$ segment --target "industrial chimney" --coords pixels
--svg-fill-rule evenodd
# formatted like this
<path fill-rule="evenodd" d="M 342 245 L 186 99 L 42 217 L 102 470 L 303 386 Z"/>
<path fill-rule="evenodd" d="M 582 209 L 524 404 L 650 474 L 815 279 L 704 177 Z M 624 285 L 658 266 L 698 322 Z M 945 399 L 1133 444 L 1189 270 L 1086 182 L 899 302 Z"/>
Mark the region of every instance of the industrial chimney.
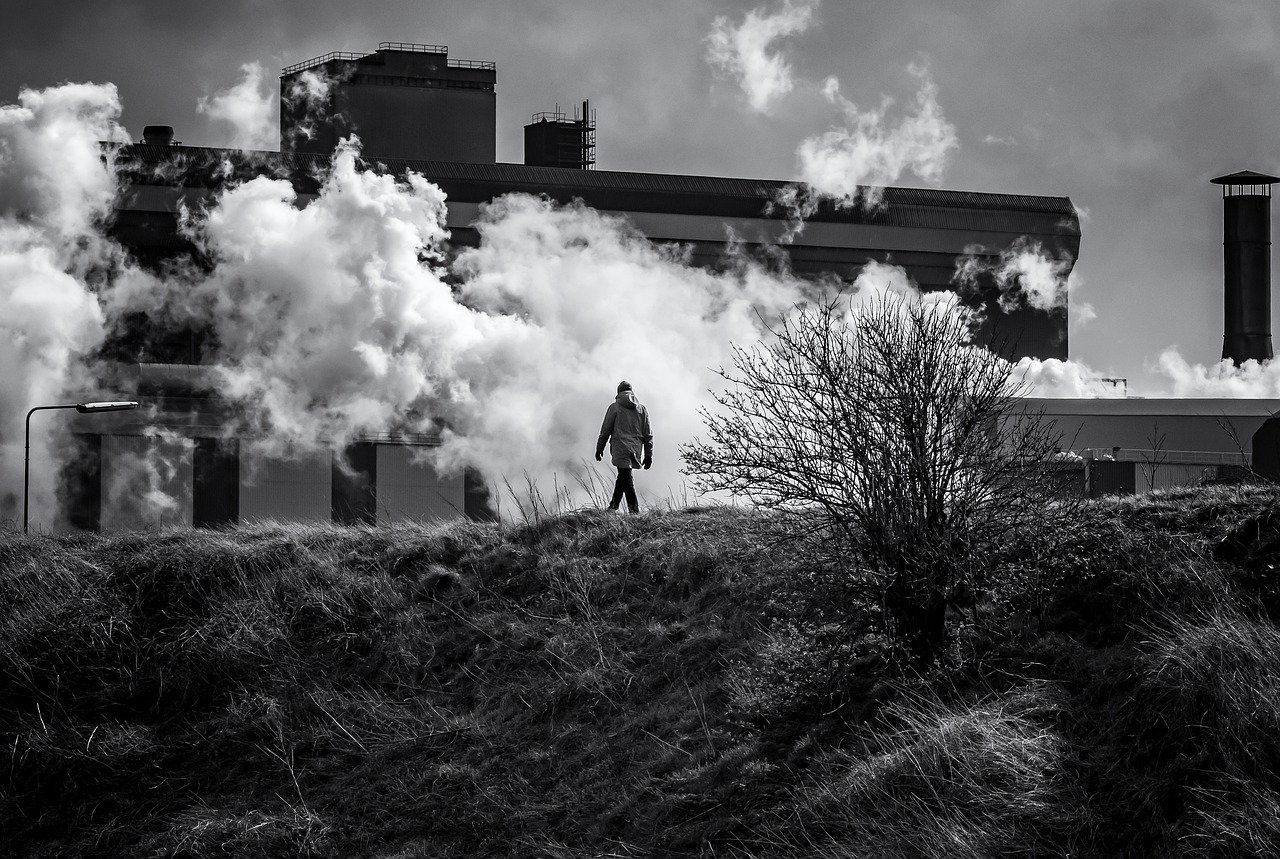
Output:
<path fill-rule="evenodd" d="M 1239 364 L 1251 358 L 1260 361 L 1272 358 L 1270 256 L 1270 211 L 1271 185 L 1280 182 L 1280 178 L 1251 171 L 1242 171 L 1210 180 L 1223 187 L 1224 213 L 1224 333 L 1222 357 Z"/>

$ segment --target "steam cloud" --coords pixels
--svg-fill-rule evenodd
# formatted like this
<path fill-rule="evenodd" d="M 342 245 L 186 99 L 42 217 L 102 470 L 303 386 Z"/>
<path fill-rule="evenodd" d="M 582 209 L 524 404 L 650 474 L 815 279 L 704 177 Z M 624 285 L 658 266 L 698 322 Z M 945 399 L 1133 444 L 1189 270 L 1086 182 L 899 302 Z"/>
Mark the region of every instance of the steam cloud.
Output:
<path fill-rule="evenodd" d="M 803 283 L 744 260 L 723 274 L 692 267 L 680 250 L 656 247 L 623 221 L 581 206 L 561 207 L 531 196 L 507 195 L 484 208 L 478 226 L 484 242 L 445 265 L 444 194 L 423 178 L 410 173 L 403 181 L 358 168 L 355 147 L 341 148 L 316 200 L 298 209 L 290 182 L 259 177 L 225 192 L 198 232 L 203 248 L 217 263 L 212 273 L 182 290 L 185 311 L 215 325 L 220 390 L 242 406 L 241 427 L 260 452 L 275 453 L 342 444 L 365 432 L 445 430 L 439 460 L 444 466 L 479 465 L 493 484 L 530 475 L 541 488 L 571 481 L 591 457 L 601 417 L 618 379 L 628 378 L 656 417 L 658 457 L 644 483 L 660 495 L 680 490 L 676 445 L 696 434 L 713 369 L 728 358 L 730 342 L 759 339 L 764 321 L 786 311 L 803 295 Z"/>
<path fill-rule="evenodd" d="M 814 19 L 819 0 L 783 0 L 781 8 L 771 13 L 760 7 L 749 11 L 736 26 L 725 16 L 716 17 L 711 32 L 706 38 L 708 63 L 723 76 L 736 80 L 752 109 L 765 114 L 776 100 L 792 91 L 794 84 L 791 67 L 781 55 L 771 50 L 771 46 L 779 39 L 801 33 L 809 28 Z"/>
<path fill-rule="evenodd" d="M 296 143 L 299 138 L 310 140 L 314 137 L 316 124 L 325 116 L 330 116 L 334 113 L 330 98 L 333 86 L 353 74 L 352 66 L 344 66 L 338 74 L 330 74 L 324 66 L 302 71 L 294 76 L 287 90 L 283 95 L 284 107 L 294 110 L 292 120 L 289 125 L 293 141 L 282 141 L 287 149 L 287 143 Z"/>
<path fill-rule="evenodd" d="M 926 182 L 934 183 L 940 180 L 950 153 L 958 144 L 955 128 L 944 117 L 937 100 L 937 88 L 924 64 L 911 64 L 908 71 L 921 82 L 912 111 L 891 126 L 885 122 L 894 101 L 886 95 L 878 108 L 863 110 L 842 95 L 838 78 L 828 77 L 823 86 L 823 95 L 844 115 L 845 125 L 803 141 L 797 151 L 800 167 L 800 177 L 814 193 L 841 201 L 845 205 L 877 206 L 882 200 L 884 186 L 895 183 L 908 171 Z"/>
<path fill-rule="evenodd" d="M 834 200 L 838 206 L 875 209 L 883 203 L 884 187 L 896 183 L 908 170 L 931 184 L 940 180 L 951 151 L 959 146 L 955 129 L 944 117 L 937 100 L 937 88 L 924 64 L 911 64 L 908 71 L 920 81 L 913 111 L 891 126 L 885 120 L 894 101 L 885 95 L 878 109 L 863 111 L 841 94 L 839 80 L 833 76 L 826 79 L 822 91 L 828 101 L 839 108 L 846 124 L 802 141 L 797 151 L 801 182 L 783 187 L 770 203 L 770 211 L 780 211 L 789 222 L 781 240 L 785 243 L 793 242 L 823 199 Z"/>
<path fill-rule="evenodd" d="M 176 271 L 160 277 L 135 267 L 100 232 L 115 193 L 115 176 L 97 141 L 128 139 L 114 123 L 120 106 L 111 86 L 24 94 L 23 109 L 6 109 L 5 147 L 23 154 L 6 162 L 5 187 L 24 182 L 33 187 L 5 196 L 23 209 L 5 212 L 5 272 L 26 274 L 5 278 L 5 289 L 24 291 L 31 312 L 10 314 L 4 369 L 5 416 L 92 384 L 91 374 L 75 369 L 129 313 L 145 312 L 156 324 L 202 322 L 212 325 L 220 351 L 210 357 L 222 393 L 240 406 L 238 430 L 256 452 L 299 455 L 313 448 L 335 448 L 365 432 L 444 430 L 441 465 L 478 464 L 492 482 L 529 476 L 540 487 L 568 483 L 590 463 L 601 416 L 619 378 L 628 378 L 653 412 L 658 429 L 656 466 L 640 483 L 658 497 L 681 493 L 676 449 L 701 428 L 697 413 L 732 342 L 757 340 L 766 321 L 785 311 L 815 287 L 742 258 L 715 273 L 689 265 L 686 249 L 656 247 L 625 222 L 580 206 L 558 207 L 539 199 L 510 195 L 486 207 L 478 225 L 485 242 L 448 263 L 443 193 L 420 176 L 398 179 L 358 168 L 354 144 L 339 152 L 316 200 L 300 208 L 290 182 L 261 177 L 224 191 L 207 214 L 192 215 L 191 233 L 214 264 L 210 271 Z M 153 441 L 133 474 L 111 478 L 162 518 L 171 507 L 157 493 L 174 475 L 156 466 Z M 15 424 L 5 428 L 5 486 L 15 488 Z M 53 138 L 64 141 L 58 159 L 46 159 Z"/>
<path fill-rule="evenodd" d="M 199 112 L 229 125 L 232 131 L 232 145 L 236 148 L 248 150 L 274 148 L 278 135 L 274 112 L 277 99 L 267 87 L 262 66 L 256 62 L 241 65 L 241 80 L 230 88 L 200 99 L 197 108 Z"/>
<path fill-rule="evenodd" d="M 103 313 L 89 285 L 109 263 L 113 249 L 99 234 L 98 226 L 110 213 L 117 186 L 102 158 L 101 139 L 127 143 L 128 137 L 116 121 L 121 106 L 113 85 L 69 84 L 42 91 L 21 90 L 17 105 L 0 105 L 0 308 L 0 445 L 0 518 L 12 521 L 19 515 L 24 414 L 33 405 L 54 403 L 76 385 L 79 358 L 102 342 Z M 44 470 L 33 475 L 32 500 L 47 506 L 54 496 L 53 475 Z M 48 457 L 56 422 L 33 437 L 33 457 Z"/>
<path fill-rule="evenodd" d="M 944 117 L 937 99 L 937 88 L 925 63 L 912 63 L 907 69 L 920 83 L 912 109 L 891 125 L 887 120 L 894 100 L 884 95 L 878 108 L 863 110 L 842 94 L 838 77 L 828 76 L 820 88 L 824 98 L 841 112 L 843 124 L 803 141 L 796 151 L 803 186 L 790 186 L 774 202 L 793 222 L 786 241 L 799 232 L 822 198 L 835 199 L 840 205 L 873 208 L 881 203 L 884 187 L 895 183 L 908 171 L 928 183 L 939 182 L 951 152 L 959 146 L 955 128 Z M 720 75 L 736 79 L 753 110 L 766 114 L 774 102 L 795 89 L 791 66 L 771 47 L 777 40 L 804 32 L 814 21 L 819 0 L 784 0 L 782 7 L 771 13 L 760 7 L 749 11 L 736 26 L 725 16 L 717 17 L 707 38 L 707 61 Z"/>
<path fill-rule="evenodd" d="M 1229 359 L 1207 365 L 1189 363 L 1173 348 L 1161 352 L 1155 366 L 1169 382 L 1171 396 L 1188 397 L 1280 398 L 1280 361 L 1275 360 L 1260 362 L 1250 359 L 1237 366 Z"/>
<path fill-rule="evenodd" d="M 998 262 L 992 264 L 979 257 L 986 249 L 980 246 L 969 246 L 958 261 L 952 280 L 961 289 L 972 288 L 982 273 L 991 273 L 1000 293 L 998 301 L 1002 309 L 1009 312 L 1024 304 L 1040 311 L 1070 310 L 1072 323 L 1083 324 L 1097 316 L 1092 306 L 1078 298 L 1080 279 L 1073 269 L 1073 260 L 1068 256 L 1053 256 L 1038 242 L 1022 236 L 999 254 Z"/>
<path fill-rule="evenodd" d="M 1024 383 L 1026 396 L 1060 398 L 1102 398 L 1121 397 L 1126 392 L 1109 382 L 1106 374 L 1097 371 L 1080 361 L 1073 360 L 1022 358 L 1013 365 L 1013 376 Z"/>
<path fill-rule="evenodd" d="M 193 446 L 191 440 L 164 429 L 141 436 L 118 438 L 104 458 L 103 489 L 103 530 L 121 530 L 133 528 L 167 526 L 180 527 L 190 523 L 190 505 L 184 510 L 178 498 L 190 498 L 191 463 Z"/>

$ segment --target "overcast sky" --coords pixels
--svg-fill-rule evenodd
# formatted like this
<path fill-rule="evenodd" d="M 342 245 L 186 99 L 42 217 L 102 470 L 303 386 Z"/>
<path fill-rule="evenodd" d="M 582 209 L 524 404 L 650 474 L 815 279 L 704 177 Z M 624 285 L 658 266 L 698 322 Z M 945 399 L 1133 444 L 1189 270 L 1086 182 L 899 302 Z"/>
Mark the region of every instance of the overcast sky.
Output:
<path fill-rule="evenodd" d="M 1275 0 L 906 0 L 872 2 L 780 0 L 593 0 L 573 3 L 544 0 L 344 0 L 263 0 L 11 3 L 0 60 L 0 102 L 12 103 L 21 86 L 42 87 L 65 81 L 114 81 L 124 102 L 123 123 L 136 139 L 146 123 L 172 124 L 185 144 L 229 145 L 232 131 L 197 111 L 198 100 L 235 85 L 245 63 L 261 64 L 272 86 L 281 66 L 332 51 L 367 51 L 386 40 L 448 44 L 453 58 L 497 61 L 498 160 L 522 161 L 522 126 L 533 113 L 590 99 L 599 116 L 598 168 L 785 179 L 800 176 L 796 147 L 842 121 L 839 108 L 823 95 L 823 81 L 835 75 L 841 96 L 866 110 L 892 97 L 887 123 L 914 103 L 921 80 L 908 67 L 926 67 L 937 89 L 936 103 L 957 137 L 936 185 L 954 189 L 1069 196 L 1085 215 L 1075 299 L 1093 304 L 1097 318 L 1072 327 L 1070 353 L 1102 373 L 1125 376 L 1141 390 L 1160 351 L 1174 345 L 1189 362 L 1213 363 L 1221 352 L 1221 199 L 1210 177 L 1246 168 L 1280 175 L 1280 3 Z M 808 8 L 808 18 L 770 41 L 769 52 L 790 66 L 790 86 L 751 97 L 731 70 L 708 63 L 709 36 L 718 27 L 738 28 L 752 9 L 769 16 Z M 930 184 L 909 173 L 898 184 Z"/>

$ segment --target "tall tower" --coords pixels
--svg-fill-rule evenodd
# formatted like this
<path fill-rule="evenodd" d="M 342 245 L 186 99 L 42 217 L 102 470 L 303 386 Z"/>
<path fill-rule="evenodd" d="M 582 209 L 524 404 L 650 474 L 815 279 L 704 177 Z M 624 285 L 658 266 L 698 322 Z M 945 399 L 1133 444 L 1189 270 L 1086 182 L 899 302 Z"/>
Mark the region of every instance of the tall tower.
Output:
<path fill-rule="evenodd" d="M 281 150 L 330 155 L 340 139 L 354 133 L 360 137 L 363 153 L 371 157 L 486 163 L 496 162 L 496 67 L 494 62 L 449 59 L 447 46 L 383 41 L 375 53 L 363 54 L 335 52 L 287 67 L 280 76 L 281 108 Z"/>
<path fill-rule="evenodd" d="M 1249 359 L 1263 361 L 1273 357 L 1271 328 L 1270 219 L 1271 185 L 1280 182 L 1280 178 L 1251 171 L 1242 171 L 1211 179 L 1223 188 L 1224 214 L 1224 333 L 1222 357 L 1239 364 Z"/>

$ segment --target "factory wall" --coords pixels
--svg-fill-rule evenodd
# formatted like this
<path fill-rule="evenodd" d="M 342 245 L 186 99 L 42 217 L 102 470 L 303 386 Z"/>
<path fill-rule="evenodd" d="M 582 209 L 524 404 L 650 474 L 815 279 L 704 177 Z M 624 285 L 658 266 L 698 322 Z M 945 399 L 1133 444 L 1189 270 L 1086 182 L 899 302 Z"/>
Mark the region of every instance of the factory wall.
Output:
<path fill-rule="evenodd" d="M 331 455 L 325 452 L 290 460 L 239 461 L 239 519 L 242 524 L 266 521 L 291 522 L 328 522 L 333 520 Z"/>
<path fill-rule="evenodd" d="M 1163 437 L 1160 447 L 1165 450 L 1252 454 L 1255 436 L 1280 412 L 1280 399 L 1212 399 L 1120 398 L 1112 399 L 1026 398 L 1026 409 L 1043 412 L 1045 419 L 1053 421 L 1065 447 L 1074 450 L 1123 448 L 1139 450 L 1153 447 L 1153 440 Z"/>
<path fill-rule="evenodd" d="M 388 84 L 362 83 L 342 88 L 335 100 L 337 109 L 348 121 L 341 134 L 356 133 L 364 140 L 378 141 L 377 151 L 396 158 L 425 158 L 464 162 L 493 163 L 496 159 L 496 96 L 494 92 L 477 89 L 422 89 Z M 330 152 L 337 143 L 336 136 L 329 140 L 315 139 L 314 143 L 327 145 Z"/>
<path fill-rule="evenodd" d="M 384 523 L 421 521 L 426 522 L 445 521 L 462 517 L 468 505 L 465 495 L 466 486 L 455 477 L 440 474 L 422 458 L 421 451 L 409 446 L 384 446 L 379 447 L 376 467 L 377 503 L 377 520 Z"/>
<path fill-rule="evenodd" d="M 386 43 L 378 50 L 358 58 L 332 55 L 292 67 L 281 75 L 281 149 L 330 156 L 342 137 L 358 134 L 366 151 L 390 158 L 435 159 L 466 163 L 493 163 L 496 159 L 496 70 L 492 62 L 450 61 L 445 47 Z M 316 73 L 330 81 L 329 95 L 322 109 L 289 96 L 299 74 Z"/>
<path fill-rule="evenodd" d="M 63 473 L 64 497 L 71 511 L 67 524 L 74 528 L 109 533 L 177 527 L 223 527 L 261 522 L 367 524 L 402 522 L 438 522 L 464 517 L 489 518 L 483 484 L 475 472 L 440 473 L 425 459 L 426 450 L 417 445 L 359 442 L 337 455 L 323 451 L 292 459 L 241 459 L 236 440 L 147 435 L 79 434 L 76 439 L 80 455 Z"/>

